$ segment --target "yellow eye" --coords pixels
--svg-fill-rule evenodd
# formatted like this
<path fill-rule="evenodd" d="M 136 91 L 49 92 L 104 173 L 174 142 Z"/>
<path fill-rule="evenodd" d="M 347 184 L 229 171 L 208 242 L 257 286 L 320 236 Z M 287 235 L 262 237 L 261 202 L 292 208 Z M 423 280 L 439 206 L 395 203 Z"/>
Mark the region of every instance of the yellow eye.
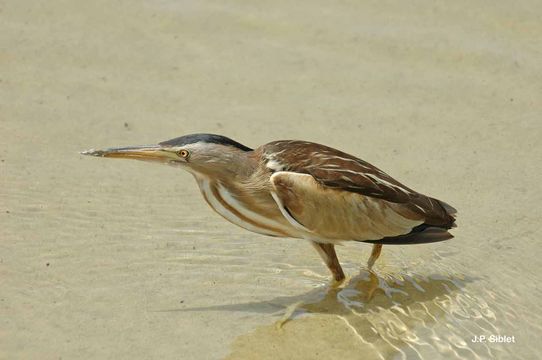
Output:
<path fill-rule="evenodd" d="M 180 150 L 178 153 L 179 156 L 185 158 L 187 158 L 189 156 L 189 152 L 186 150 Z"/>

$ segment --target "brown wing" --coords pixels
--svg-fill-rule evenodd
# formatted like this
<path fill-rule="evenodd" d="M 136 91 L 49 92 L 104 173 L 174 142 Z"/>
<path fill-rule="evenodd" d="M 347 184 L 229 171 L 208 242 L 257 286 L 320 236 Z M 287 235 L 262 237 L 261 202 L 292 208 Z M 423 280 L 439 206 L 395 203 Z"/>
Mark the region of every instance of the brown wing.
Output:
<path fill-rule="evenodd" d="M 282 171 L 311 175 L 318 183 L 328 188 L 355 193 L 372 198 L 384 200 L 391 203 L 400 204 L 402 209 L 418 216 L 424 219 L 423 224 L 448 229 L 454 226 L 455 209 L 441 201 L 421 194 L 403 185 L 381 170 L 370 164 L 360 159 L 348 154 L 326 146 L 314 143 L 294 140 L 278 141 L 264 145 L 260 150 L 266 162 L 267 167 L 275 172 Z"/>

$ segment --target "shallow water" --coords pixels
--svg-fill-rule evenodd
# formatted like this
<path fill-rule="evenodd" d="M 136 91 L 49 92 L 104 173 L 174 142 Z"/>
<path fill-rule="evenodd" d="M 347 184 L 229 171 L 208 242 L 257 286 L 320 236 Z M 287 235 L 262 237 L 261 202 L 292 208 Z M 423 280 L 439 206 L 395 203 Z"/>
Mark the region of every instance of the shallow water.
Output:
<path fill-rule="evenodd" d="M 94 1 L 4 2 L 0 14 L 0 112 L 0 358 L 70 358 L 297 359 L 537 358 L 542 325 L 538 231 L 542 218 L 540 184 L 542 86 L 541 5 L 537 2 L 374 3 L 276 2 L 181 2 L 167 1 Z M 329 275 L 312 248 L 303 241 L 275 239 L 249 233 L 225 222 L 207 207 L 190 176 L 176 169 L 136 162 L 80 157 L 78 151 L 93 147 L 152 143 L 193 132 L 221 133 L 253 147 L 275 139 L 298 138 L 324 143 L 363 157 L 414 189 L 450 202 L 460 211 L 455 240 L 437 244 L 385 248 L 373 275 L 365 267 L 369 246 L 349 243 L 337 250 L 349 278 L 339 288 L 329 283 Z M 490 343 L 490 335 L 514 336 L 515 343 Z M 474 336 L 487 336 L 486 342 L 473 343 Z"/>

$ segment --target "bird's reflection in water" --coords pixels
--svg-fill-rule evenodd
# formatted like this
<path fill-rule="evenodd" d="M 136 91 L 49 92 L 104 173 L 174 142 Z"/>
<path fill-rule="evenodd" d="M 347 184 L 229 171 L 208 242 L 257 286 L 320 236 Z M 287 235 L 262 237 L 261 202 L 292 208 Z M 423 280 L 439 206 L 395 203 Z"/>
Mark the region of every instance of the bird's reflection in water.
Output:
<path fill-rule="evenodd" d="M 322 297 L 316 301 L 310 293 L 305 304 L 300 303 L 299 308 L 311 313 L 321 313 L 342 315 L 352 313 L 365 313 L 383 308 L 406 307 L 435 299 L 460 289 L 468 280 L 463 277 L 425 276 L 410 274 L 394 274 L 376 273 L 368 271 L 362 271 L 361 273 L 342 284 L 336 284 L 320 290 Z"/>
<path fill-rule="evenodd" d="M 241 336 L 234 342 L 229 359 L 245 359 L 249 358 L 268 359 L 293 358 L 300 359 L 319 358 L 370 359 L 405 358 L 412 359 L 445 355 L 451 358 L 475 358 L 476 354 L 469 346 L 471 334 L 465 332 L 453 318 L 468 316 L 474 312 L 479 314 L 477 299 L 470 298 L 464 291 L 465 284 L 473 280 L 459 276 L 446 276 L 438 275 L 424 276 L 411 273 L 391 274 L 361 271 L 358 275 L 338 285 L 322 286 L 299 296 L 278 297 L 269 301 L 191 309 L 192 311 L 211 310 L 228 310 L 273 313 L 282 318 L 277 323 L 258 328 L 251 333 Z M 276 350 L 281 348 L 279 357 Z"/>
<path fill-rule="evenodd" d="M 294 325 L 295 320 L 312 323 L 311 327 L 318 328 L 318 322 L 324 327 L 319 341 L 328 342 L 329 332 L 338 331 L 341 327 L 348 330 L 349 334 L 328 347 L 323 347 L 320 351 L 344 347 L 340 353 L 328 352 L 330 356 L 340 356 L 346 358 L 357 358 L 356 352 L 364 349 L 364 358 L 423 358 L 422 352 L 436 355 L 452 347 L 448 344 L 441 344 L 444 349 L 438 349 L 438 344 L 426 342 L 427 338 L 439 339 L 432 326 L 444 322 L 451 302 L 469 280 L 462 277 L 448 277 L 436 275 L 426 276 L 411 274 L 386 274 L 364 271 L 339 286 L 331 286 L 321 290 L 321 294 L 307 294 L 306 298 L 292 305 L 295 309 L 289 309 L 283 318 L 276 323 L 278 329 L 284 328 L 284 334 L 293 333 L 288 331 L 288 326 Z M 306 314 L 333 315 L 326 320 L 313 318 Z M 464 354 L 454 351 L 456 356 L 460 357 L 472 352 L 467 349 Z M 318 333 L 312 333 L 312 337 L 319 338 Z M 324 325 L 326 322 L 332 326 Z"/>

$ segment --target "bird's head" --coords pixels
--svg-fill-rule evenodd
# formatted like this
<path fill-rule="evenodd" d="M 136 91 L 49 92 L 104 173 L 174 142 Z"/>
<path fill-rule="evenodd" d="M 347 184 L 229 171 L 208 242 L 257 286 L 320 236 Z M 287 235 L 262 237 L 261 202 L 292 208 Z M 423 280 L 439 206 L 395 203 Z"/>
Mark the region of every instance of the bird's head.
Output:
<path fill-rule="evenodd" d="M 216 177 L 230 173 L 239 172 L 239 167 L 245 162 L 241 159 L 253 150 L 229 138 L 220 135 L 206 134 L 191 134 L 165 141 L 155 145 L 144 145 L 109 148 L 101 150 L 91 149 L 80 153 L 84 155 L 113 158 L 123 158 L 140 160 L 165 164 L 180 167 L 195 175 Z"/>

